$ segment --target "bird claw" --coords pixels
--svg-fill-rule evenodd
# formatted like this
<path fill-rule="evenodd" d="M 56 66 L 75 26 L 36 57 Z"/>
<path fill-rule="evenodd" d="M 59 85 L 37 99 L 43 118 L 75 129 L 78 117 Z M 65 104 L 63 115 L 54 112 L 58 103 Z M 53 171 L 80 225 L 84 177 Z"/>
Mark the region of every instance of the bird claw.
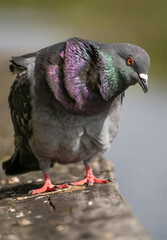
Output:
<path fill-rule="evenodd" d="M 92 178 L 87 177 L 84 179 L 77 182 L 73 182 L 72 185 L 78 186 L 82 186 L 86 184 L 88 185 L 86 186 L 93 186 L 95 184 L 104 184 L 109 182 L 109 180 L 107 179 L 99 179 L 93 176 L 93 178 L 91 177 Z"/>
<path fill-rule="evenodd" d="M 93 186 L 94 181 L 92 180 L 91 180 L 86 184 L 89 186 Z"/>
<path fill-rule="evenodd" d="M 31 190 L 27 193 L 29 194 L 33 194 L 33 190 Z"/>
<path fill-rule="evenodd" d="M 113 182 L 113 180 L 111 179 L 107 179 L 108 182 Z"/>
<path fill-rule="evenodd" d="M 67 185 L 72 186 L 73 186 L 73 183 L 68 182 Z"/>
<path fill-rule="evenodd" d="M 29 191 L 28 193 L 30 194 L 34 194 L 43 193 L 49 191 L 49 192 L 54 191 L 65 188 L 68 188 L 69 185 L 67 184 L 63 184 L 61 185 L 57 185 L 45 186 L 44 188 L 44 186 L 41 188 Z"/>
<path fill-rule="evenodd" d="M 59 189 L 68 188 L 70 184 L 69 183 L 65 183 L 60 185 L 55 185 L 55 187 Z"/>

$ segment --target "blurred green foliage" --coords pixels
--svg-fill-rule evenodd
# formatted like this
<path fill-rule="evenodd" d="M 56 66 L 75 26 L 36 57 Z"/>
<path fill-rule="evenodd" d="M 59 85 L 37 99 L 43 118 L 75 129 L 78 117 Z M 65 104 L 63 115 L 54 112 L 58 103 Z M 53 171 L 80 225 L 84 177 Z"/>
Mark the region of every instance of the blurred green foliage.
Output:
<path fill-rule="evenodd" d="M 14 0 L 16 1 L 8 0 L 0 0 L 0 8 L 10 8 L 8 9 L 17 8 L 18 10 L 18 16 L 14 16 L 18 18 L 20 13 L 25 11 L 23 10 L 31 9 L 37 13 L 37 18 L 38 18 L 44 21 L 49 25 L 53 25 L 55 22 L 61 26 L 68 27 L 71 31 L 71 35 L 69 37 L 76 35 L 80 37 L 102 42 L 128 42 L 139 45 L 147 50 L 151 58 L 151 74 L 157 77 L 161 76 L 161 79 L 165 78 L 166 72 L 166 68 L 167 50 L 166 46 L 167 38 L 167 29 L 166 25 L 167 19 L 167 0 L 115 0 L 68 0 L 54 0 L 56 1 L 48 0 L 47 1 L 41 0 Z"/>

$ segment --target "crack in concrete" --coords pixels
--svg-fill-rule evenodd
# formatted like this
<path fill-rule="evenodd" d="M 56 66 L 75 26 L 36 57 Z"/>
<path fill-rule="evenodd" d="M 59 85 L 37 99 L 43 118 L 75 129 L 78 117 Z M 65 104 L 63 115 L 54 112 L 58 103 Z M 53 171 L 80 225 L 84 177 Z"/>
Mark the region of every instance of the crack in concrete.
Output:
<path fill-rule="evenodd" d="M 48 202 L 51 207 L 53 210 L 54 211 L 56 211 L 56 207 L 53 203 L 49 195 L 47 195 Z"/>

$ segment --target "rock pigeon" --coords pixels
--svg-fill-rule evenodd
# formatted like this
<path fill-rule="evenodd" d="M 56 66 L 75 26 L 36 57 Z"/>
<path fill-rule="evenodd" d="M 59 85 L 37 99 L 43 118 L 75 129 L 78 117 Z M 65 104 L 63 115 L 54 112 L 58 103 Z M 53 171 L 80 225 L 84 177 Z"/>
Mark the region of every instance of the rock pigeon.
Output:
<path fill-rule="evenodd" d="M 97 179 L 93 174 L 91 167 L 91 159 L 99 153 L 103 153 L 109 148 L 111 143 L 116 136 L 119 128 L 122 99 L 125 91 L 129 86 L 139 83 L 145 93 L 148 91 L 148 77 L 147 73 L 150 65 L 150 59 L 146 51 L 135 45 L 127 43 L 107 44 L 103 44 L 78 38 L 71 38 L 66 41 L 47 47 L 36 52 L 17 57 L 12 57 L 10 71 L 17 74 L 16 79 L 12 85 L 9 97 L 9 103 L 14 129 L 14 135 L 15 151 L 12 157 L 7 161 L 3 163 L 3 167 L 7 175 L 18 174 L 34 170 L 42 169 L 45 180 L 43 187 L 31 191 L 32 194 L 41 193 L 47 191 L 53 191 L 59 188 L 66 188 L 69 184 L 53 185 L 49 177 L 49 169 L 54 162 L 65 164 L 83 161 L 86 168 L 86 177 L 82 180 L 70 184 L 77 185 L 100 183 L 108 183 L 108 179 Z"/>

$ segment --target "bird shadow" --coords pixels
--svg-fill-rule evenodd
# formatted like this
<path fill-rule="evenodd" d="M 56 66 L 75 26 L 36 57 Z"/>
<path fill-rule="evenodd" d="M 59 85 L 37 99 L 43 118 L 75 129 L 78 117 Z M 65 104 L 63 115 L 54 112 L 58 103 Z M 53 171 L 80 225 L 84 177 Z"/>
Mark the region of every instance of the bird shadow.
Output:
<path fill-rule="evenodd" d="M 42 186 L 42 182 L 41 184 L 35 183 L 22 183 L 12 186 L 5 186 L 0 189 L 0 200 L 2 200 L 8 198 L 16 198 L 22 196 L 27 195 L 29 191 L 31 191 L 33 189 L 40 188 Z"/>

